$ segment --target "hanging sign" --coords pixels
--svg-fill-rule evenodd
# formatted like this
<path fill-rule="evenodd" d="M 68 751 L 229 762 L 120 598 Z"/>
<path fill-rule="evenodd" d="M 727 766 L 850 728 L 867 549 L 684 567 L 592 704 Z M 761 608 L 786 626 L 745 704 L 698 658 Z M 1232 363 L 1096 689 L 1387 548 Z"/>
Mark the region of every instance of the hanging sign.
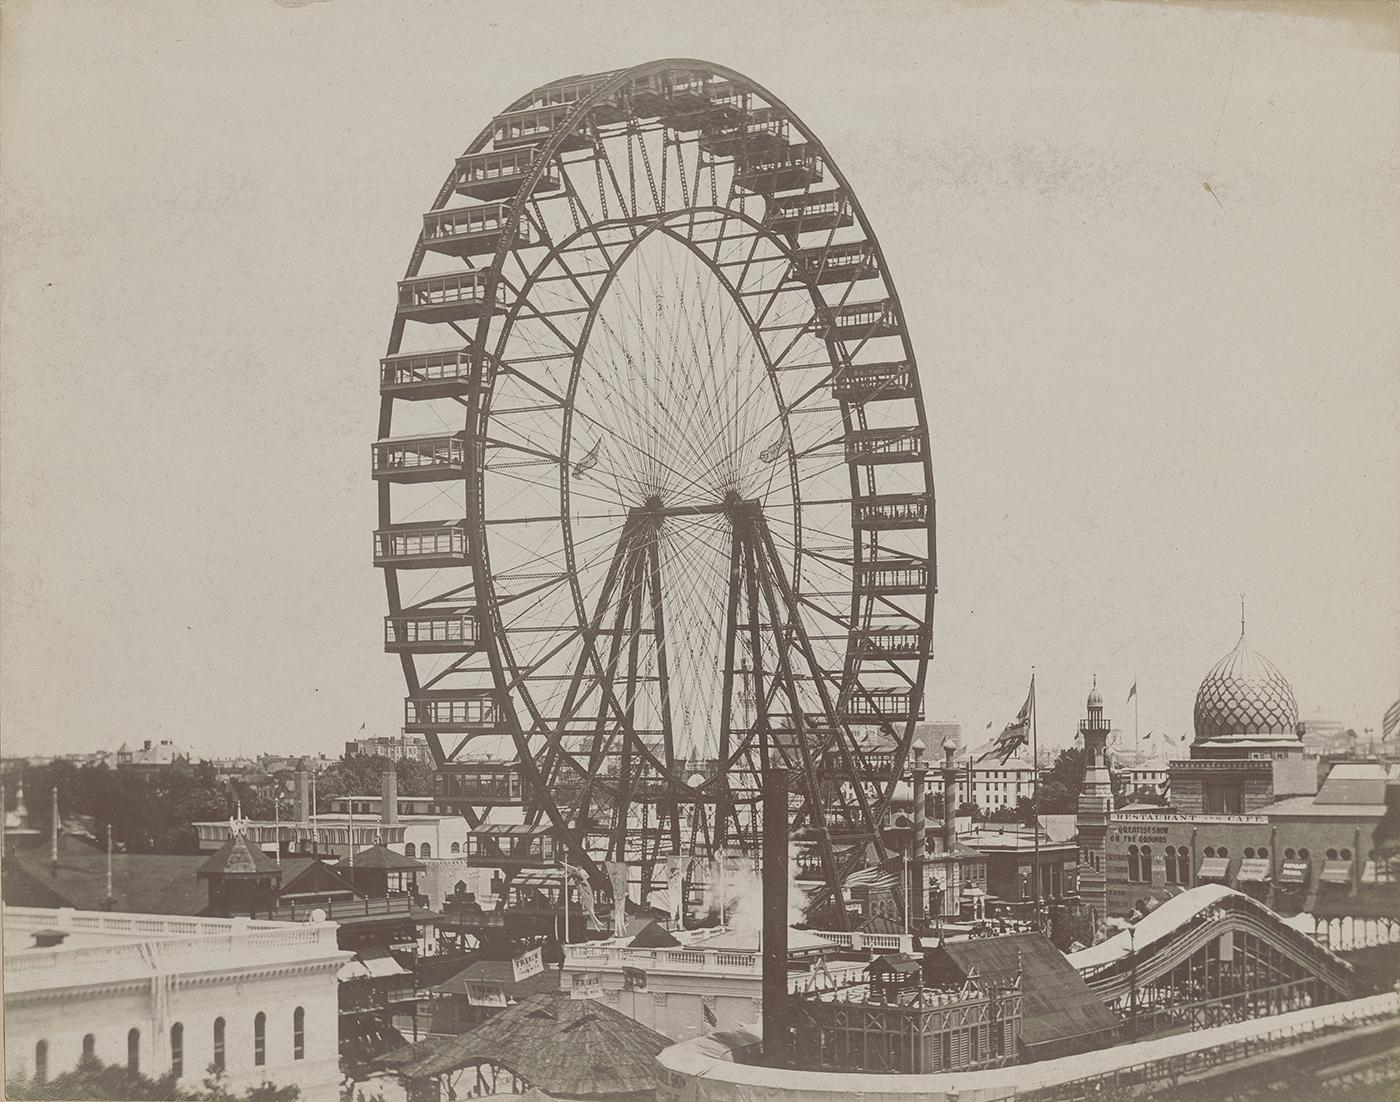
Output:
<path fill-rule="evenodd" d="M 573 974 L 570 995 L 571 999 L 601 999 L 603 995 L 600 973 L 594 972 L 582 972 Z"/>
<path fill-rule="evenodd" d="M 504 989 L 500 984 L 483 982 L 467 981 L 466 986 L 467 1001 L 470 1005 L 503 1008 L 508 1005 Z"/>
<path fill-rule="evenodd" d="M 513 979 L 518 982 L 543 972 L 542 949 L 536 946 L 512 960 Z"/>

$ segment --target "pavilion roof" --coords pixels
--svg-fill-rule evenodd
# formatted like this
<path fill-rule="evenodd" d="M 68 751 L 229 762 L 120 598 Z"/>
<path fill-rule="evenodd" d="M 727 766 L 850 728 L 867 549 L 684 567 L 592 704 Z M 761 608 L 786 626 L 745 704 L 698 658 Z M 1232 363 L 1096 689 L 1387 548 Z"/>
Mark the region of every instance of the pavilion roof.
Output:
<path fill-rule="evenodd" d="M 510 1070 L 551 1096 L 600 1097 L 655 1091 L 664 1085 L 664 1073 L 655 1056 L 671 1043 L 669 1039 L 636 1022 L 598 1000 L 568 998 L 556 995 L 536 994 L 496 1014 L 468 1032 L 444 1041 L 434 1038 L 392 1053 L 385 1061 L 408 1079 L 428 1078 L 476 1064 L 489 1063 Z"/>

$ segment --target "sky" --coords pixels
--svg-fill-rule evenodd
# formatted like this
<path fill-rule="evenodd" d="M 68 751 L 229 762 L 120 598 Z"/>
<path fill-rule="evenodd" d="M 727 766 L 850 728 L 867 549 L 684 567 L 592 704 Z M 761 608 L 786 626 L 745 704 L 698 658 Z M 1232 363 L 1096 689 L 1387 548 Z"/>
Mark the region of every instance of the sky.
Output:
<path fill-rule="evenodd" d="M 898 287 L 921 367 L 937 483 L 940 583 L 925 711 L 979 739 L 1014 716 L 1036 667 L 1041 743 L 1068 744 L 1095 674 L 1117 725 L 1133 723 L 1126 693 L 1137 682 L 1140 731 L 1187 732 L 1199 679 L 1238 639 L 1240 593 L 1247 594 L 1249 640 L 1292 680 L 1302 713 L 1372 729 L 1400 690 L 1400 109 L 1400 7 L 1386 2 L 1285 5 L 1084 3 L 427 3 L 10 0 L 0 30 L 0 747 L 6 755 L 72 752 L 169 737 L 200 754 L 337 751 L 358 732 L 394 733 L 402 715 L 402 674 L 382 648 L 383 584 L 370 562 L 376 502 L 368 462 L 378 409 L 376 370 L 417 226 L 452 161 L 491 116 L 535 84 L 673 55 L 703 58 L 742 71 L 786 101 L 820 137 L 861 198 Z"/>

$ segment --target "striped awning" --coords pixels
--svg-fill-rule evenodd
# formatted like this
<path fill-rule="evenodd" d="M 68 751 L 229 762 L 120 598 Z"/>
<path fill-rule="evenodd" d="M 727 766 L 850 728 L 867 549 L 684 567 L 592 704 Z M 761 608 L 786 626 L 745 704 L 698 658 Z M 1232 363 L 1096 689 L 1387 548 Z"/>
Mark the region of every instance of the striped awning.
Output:
<path fill-rule="evenodd" d="M 1264 882 L 1271 879 L 1271 868 L 1269 858 L 1244 858 L 1241 863 L 1236 879 L 1240 882 Z"/>
<path fill-rule="evenodd" d="M 1207 857 L 1202 860 L 1197 876 L 1197 880 L 1224 880 L 1228 877 L 1229 859 L 1218 857 Z"/>
<path fill-rule="evenodd" d="M 1287 884 L 1302 884 L 1308 880 L 1309 872 L 1309 865 L 1307 861 L 1293 861 L 1285 860 L 1282 866 L 1279 879 L 1280 883 Z"/>
<path fill-rule="evenodd" d="M 1352 862 L 1348 860 L 1325 860 L 1320 876 L 1321 883 L 1346 885 L 1350 883 L 1351 879 Z"/>

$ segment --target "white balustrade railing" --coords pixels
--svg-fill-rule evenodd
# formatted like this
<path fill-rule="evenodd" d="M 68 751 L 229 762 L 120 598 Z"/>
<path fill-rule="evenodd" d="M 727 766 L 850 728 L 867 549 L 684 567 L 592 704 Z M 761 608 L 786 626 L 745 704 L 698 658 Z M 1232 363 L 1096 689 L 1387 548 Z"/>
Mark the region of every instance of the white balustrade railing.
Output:
<path fill-rule="evenodd" d="M 192 919 L 130 914 L 99 914 L 61 909 L 5 908 L 7 949 L 3 960 L 7 991 L 15 992 L 79 984 L 109 983 L 179 972 L 205 972 L 240 968 L 272 961 L 311 959 L 338 953 L 335 923 L 283 923 L 237 919 Z M 42 929 L 70 931 L 80 939 L 78 943 L 42 949 L 15 947 L 24 934 Z M 111 940 L 98 944 L 84 943 L 95 937 Z"/>

